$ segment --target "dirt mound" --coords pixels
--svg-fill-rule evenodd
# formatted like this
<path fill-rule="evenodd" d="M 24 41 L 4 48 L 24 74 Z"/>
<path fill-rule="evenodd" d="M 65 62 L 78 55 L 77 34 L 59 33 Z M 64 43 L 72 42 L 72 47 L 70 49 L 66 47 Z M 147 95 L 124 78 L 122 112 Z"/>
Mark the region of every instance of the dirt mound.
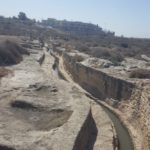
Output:
<path fill-rule="evenodd" d="M 22 56 L 24 54 L 29 55 L 29 52 L 27 50 L 20 46 L 18 44 L 8 40 L 3 42 L 0 45 L 0 65 L 2 66 L 13 65 L 18 63 L 23 60 Z"/>

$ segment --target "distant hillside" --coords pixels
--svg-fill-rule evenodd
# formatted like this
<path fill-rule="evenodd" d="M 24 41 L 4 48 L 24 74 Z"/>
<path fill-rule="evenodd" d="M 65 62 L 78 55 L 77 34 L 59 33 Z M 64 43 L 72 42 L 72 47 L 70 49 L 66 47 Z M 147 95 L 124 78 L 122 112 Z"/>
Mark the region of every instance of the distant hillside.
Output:
<path fill-rule="evenodd" d="M 0 16 L 0 34 L 7 35 L 7 34 L 10 35 L 26 35 L 28 36 L 32 33 L 30 32 L 35 32 L 36 29 L 34 29 L 34 24 L 35 24 L 34 20 L 27 19 L 23 20 L 21 20 L 15 17 L 11 18 L 6 18 L 2 16 Z"/>
<path fill-rule="evenodd" d="M 65 20 L 61 21 L 54 19 L 48 18 L 50 19 L 39 21 L 34 20 L 36 19 L 29 19 L 26 15 L 26 14 L 22 12 L 21 11 L 17 17 L 11 17 L 7 18 L 2 16 L 0 16 L 0 35 L 9 35 L 26 36 L 30 37 L 31 41 L 33 39 L 37 39 L 41 42 L 45 41 L 45 40 L 49 41 L 49 39 L 58 40 L 63 46 L 68 47 L 70 48 L 68 49 L 76 49 L 80 51 L 91 55 L 95 57 L 105 58 L 117 63 L 122 61 L 124 57 L 134 57 L 139 59 L 143 59 L 143 55 L 150 57 L 150 39 L 127 38 L 123 37 L 117 37 L 114 32 L 106 31 L 104 31 L 100 26 L 89 23 L 75 22 L 67 21 Z"/>
<path fill-rule="evenodd" d="M 65 20 L 61 21 L 54 19 L 48 18 L 50 19 L 39 21 L 34 20 L 36 19 L 31 19 L 27 17 L 25 13 L 21 12 L 17 17 L 11 17 L 5 18 L 7 17 L 0 16 L 0 34 L 3 35 L 11 35 L 24 36 L 28 36 L 32 38 L 44 38 L 49 36 L 56 37 L 63 37 L 63 39 L 68 39 L 66 40 L 73 38 L 79 38 L 77 39 L 85 38 L 85 41 L 87 38 L 91 38 L 95 39 L 100 38 L 106 38 L 104 37 L 110 38 L 114 37 L 115 33 L 113 32 L 108 31 L 104 31 L 102 28 L 97 25 L 96 25 L 89 23 L 75 22 L 67 21 Z"/>
<path fill-rule="evenodd" d="M 62 21 L 51 18 L 46 19 L 48 20 L 42 20 L 41 24 L 44 26 L 48 26 L 53 28 L 58 29 L 62 31 L 67 32 L 71 34 L 81 35 L 84 36 L 88 36 L 97 35 L 102 37 L 107 36 L 114 36 L 114 32 L 107 31 L 107 32 L 102 29 L 102 28 L 97 25 L 91 24 L 91 23 L 75 22 L 64 20 L 62 20 Z"/>
<path fill-rule="evenodd" d="M 43 39 L 49 37 L 50 35 L 54 37 L 59 36 L 57 35 L 61 36 L 62 33 L 56 31 L 56 30 L 45 27 L 38 22 L 34 19 L 31 19 L 27 18 L 25 14 L 23 13 L 24 16 L 19 17 L 19 14 L 18 17 L 6 17 L 0 16 L 0 35 L 8 35 L 23 36 L 27 36 L 31 38 L 32 39 Z"/>

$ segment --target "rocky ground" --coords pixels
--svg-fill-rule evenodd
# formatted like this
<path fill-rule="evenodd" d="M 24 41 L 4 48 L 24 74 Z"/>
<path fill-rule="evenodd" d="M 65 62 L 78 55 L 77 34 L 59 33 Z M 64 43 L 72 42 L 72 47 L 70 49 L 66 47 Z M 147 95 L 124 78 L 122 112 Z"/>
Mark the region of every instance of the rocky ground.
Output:
<path fill-rule="evenodd" d="M 102 150 L 114 150 L 114 145 L 113 140 L 116 135 L 113 124 L 108 116 L 101 107 L 86 96 L 84 92 L 80 91 L 77 86 L 62 79 L 58 76 L 58 72 L 54 68 L 54 58 L 44 49 L 37 48 L 39 49 L 28 49 L 31 55 L 24 57 L 22 62 L 13 66 L 5 67 L 5 69 L 10 71 L 6 74 L 4 74 L 0 80 L 0 149 L 5 150 L 72 150 L 70 149 L 77 150 L 91 149 L 97 150 L 101 147 Z"/>
<path fill-rule="evenodd" d="M 135 69 L 144 69 L 149 70 L 149 57 L 145 56 L 142 56 L 143 60 L 139 60 L 131 58 L 125 58 L 123 62 L 120 65 L 116 66 L 109 60 L 95 58 L 83 53 L 73 50 L 72 49 L 69 53 L 65 48 L 59 47 L 55 41 L 51 41 L 42 48 L 38 40 L 32 41 L 23 37 L 10 37 L 8 39 L 21 45 L 27 49 L 30 55 L 24 55 L 22 61 L 16 65 L 0 67 L 0 149 L 5 150 L 90 150 L 117 150 L 118 146 L 118 138 L 124 134 L 117 135 L 118 131 L 118 125 L 113 122 L 114 116 L 113 118 L 108 114 L 112 113 L 118 116 L 120 121 L 119 126 L 122 124 L 127 128 L 125 132 L 128 131 L 132 139 L 128 142 L 133 142 L 136 150 L 145 150 L 149 149 L 150 127 L 150 102 L 149 95 L 150 79 L 136 78 L 130 78 L 130 73 Z M 123 150 L 128 149 L 124 143 L 125 138 L 124 135 L 122 139 L 123 146 Z M 0 41 L 4 41 L 9 37 L 4 36 L 0 37 Z M 103 108 L 109 108 L 109 113 Z M 94 94 L 94 97 L 90 94 Z"/>

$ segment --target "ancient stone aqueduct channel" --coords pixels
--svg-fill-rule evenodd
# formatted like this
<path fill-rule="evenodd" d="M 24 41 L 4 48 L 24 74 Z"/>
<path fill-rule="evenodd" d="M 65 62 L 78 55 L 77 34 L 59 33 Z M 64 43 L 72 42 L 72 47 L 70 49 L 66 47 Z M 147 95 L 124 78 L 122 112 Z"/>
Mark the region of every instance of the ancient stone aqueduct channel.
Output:
<path fill-rule="evenodd" d="M 136 149 L 135 145 L 133 143 L 130 132 L 126 127 L 124 123 L 120 119 L 117 115 L 102 102 L 100 101 L 106 98 L 114 98 L 120 100 L 126 99 L 130 97 L 132 92 L 132 88 L 134 88 L 134 86 L 132 83 L 119 79 L 110 76 L 104 73 L 92 68 L 83 65 L 79 62 L 76 61 L 74 57 L 56 48 L 55 48 L 54 52 L 51 48 L 50 54 L 55 58 L 54 69 L 59 77 L 59 78 L 64 79 L 66 80 L 65 76 L 62 72 L 60 63 L 63 63 L 64 68 L 66 72 L 68 72 L 71 76 L 72 80 L 81 86 L 85 91 L 87 96 L 97 102 L 97 104 L 101 105 L 112 121 L 115 127 L 115 128 L 117 135 L 117 140 L 116 142 L 114 138 L 114 150 L 116 149 L 121 150 L 131 150 Z M 80 134 L 84 134 L 86 133 L 82 133 Z M 78 149 L 80 149 L 79 146 Z"/>

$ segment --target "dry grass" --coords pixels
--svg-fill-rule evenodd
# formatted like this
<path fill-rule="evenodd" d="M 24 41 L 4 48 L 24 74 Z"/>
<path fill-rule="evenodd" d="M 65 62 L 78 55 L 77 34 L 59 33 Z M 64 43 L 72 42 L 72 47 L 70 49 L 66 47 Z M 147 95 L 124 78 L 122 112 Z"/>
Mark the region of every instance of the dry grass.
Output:
<path fill-rule="evenodd" d="M 19 45 L 14 42 L 10 41 L 7 40 L 7 41 L 2 42 L 0 45 L 0 65 L 2 66 L 13 65 L 18 63 L 23 60 L 22 56 L 24 54 L 29 55 L 29 52 L 25 49 Z"/>
<path fill-rule="evenodd" d="M 98 58 L 106 59 L 110 61 L 115 65 L 119 65 L 121 61 L 122 62 L 124 60 L 123 55 L 122 57 L 121 53 L 118 52 L 109 48 L 99 47 L 95 47 L 97 48 L 92 48 L 92 50 L 88 53 L 91 55 Z"/>
<path fill-rule="evenodd" d="M 135 69 L 137 70 L 133 70 L 129 75 L 130 78 L 134 78 L 145 79 L 150 79 L 150 70 L 142 69 Z"/>

